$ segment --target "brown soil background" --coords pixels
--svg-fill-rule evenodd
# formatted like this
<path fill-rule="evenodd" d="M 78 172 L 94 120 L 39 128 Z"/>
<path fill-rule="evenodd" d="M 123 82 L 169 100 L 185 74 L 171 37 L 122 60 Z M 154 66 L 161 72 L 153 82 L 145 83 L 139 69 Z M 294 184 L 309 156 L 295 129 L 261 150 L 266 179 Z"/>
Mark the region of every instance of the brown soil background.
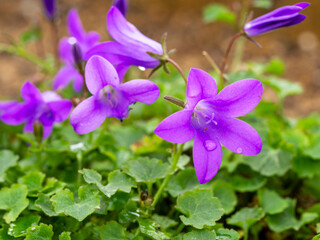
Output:
<path fill-rule="evenodd" d="M 235 32 L 233 28 L 224 23 L 217 23 L 205 24 L 202 20 L 202 10 L 208 3 L 223 3 L 234 9 L 241 4 L 241 1 L 233 0 L 142 0 L 129 0 L 130 6 L 127 19 L 135 25 L 146 35 L 160 42 L 161 37 L 164 32 L 168 32 L 168 47 L 178 49 L 173 58 L 186 70 L 192 67 L 201 68 L 205 70 L 211 70 L 210 66 L 203 57 L 201 53 L 205 49 L 219 63 L 221 63 L 224 52 L 230 39 Z M 275 31 L 255 38 L 264 48 L 260 49 L 247 41 L 244 54 L 244 60 L 265 62 L 276 56 L 284 59 L 286 66 L 285 78 L 301 83 L 305 90 L 302 95 L 287 98 L 285 104 L 286 113 L 292 116 L 306 115 L 312 112 L 320 112 L 320 5 L 320 0 L 308 0 L 312 4 L 302 12 L 308 17 L 303 23 L 292 27 Z M 49 25 L 41 14 L 41 0 L 0 0 L 0 42 L 7 42 L 8 36 L 17 40 L 20 34 L 37 21 L 44 30 L 44 39 L 43 43 L 45 51 L 51 51 Z M 111 4 L 111 0 L 58 0 L 58 6 L 60 14 L 59 29 L 59 37 L 66 36 L 65 18 L 70 8 L 74 8 L 78 10 L 85 29 L 100 32 L 103 41 L 108 39 L 106 27 L 106 14 Z M 26 81 L 38 77 L 36 67 L 24 59 L 6 54 L 0 54 L 0 100 L 17 98 L 22 84 Z M 281 0 L 276 0 L 273 8 L 297 3 L 299 1 Z M 269 10 L 253 9 L 255 18 Z M 274 95 L 267 91 L 264 97 L 270 100 L 276 99 Z M 35 51 L 38 47 L 30 43 L 30 50 Z"/>

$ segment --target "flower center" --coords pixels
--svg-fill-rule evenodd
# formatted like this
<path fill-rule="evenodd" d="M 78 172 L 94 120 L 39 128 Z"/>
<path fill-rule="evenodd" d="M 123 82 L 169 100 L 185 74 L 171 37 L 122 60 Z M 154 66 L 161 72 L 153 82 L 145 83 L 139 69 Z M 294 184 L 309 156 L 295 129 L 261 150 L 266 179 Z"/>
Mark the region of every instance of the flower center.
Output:
<path fill-rule="evenodd" d="M 192 123 L 195 128 L 200 130 L 201 129 L 205 133 L 208 127 L 213 127 L 218 125 L 216 114 L 214 111 L 214 107 L 212 103 L 205 100 L 201 100 L 196 106 L 193 113 L 192 119 Z"/>
<path fill-rule="evenodd" d="M 100 89 L 99 97 L 99 101 L 100 99 L 103 103 L 107 103 L 111 108 L 115 108 L 117 106 L 118 102 L 119 101 L 121 97 L 118 95 L 120 95 L 119 91 L 118 91 L 110 85 L 105 86 L 101 91 Z"/>

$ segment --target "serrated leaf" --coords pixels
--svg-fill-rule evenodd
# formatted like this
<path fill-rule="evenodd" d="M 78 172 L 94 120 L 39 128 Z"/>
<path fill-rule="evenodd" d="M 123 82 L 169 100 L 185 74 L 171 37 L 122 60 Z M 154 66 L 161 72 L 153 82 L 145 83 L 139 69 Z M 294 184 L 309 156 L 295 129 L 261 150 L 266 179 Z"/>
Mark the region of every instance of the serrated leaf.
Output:
<path fill-rule="evenodd" d="M 205 229 L 203 230 L 194 230 L 184 235 L 183 239 L 186 240 L 216 240 L 216 235 L 214 231 L 210 231 Z"/>
<path fill-rule="evenodd" d="M 11 167 L 16 165 L 19 158 L 19 157 L 12 152 L 12 151 L 7 150 L 3 150 L 1 151 L 0 152 L 0 182 L 3 182 L 6 176 L 6 171 Z"/>
<path fill-rule="evenodd" d="M 237 203 L 237 197 L 235 193 L 235 192 L 230 184 L 221 180 L 217 180 L 213 182 L 213 196 L 218 198 L 225 212 L 225 214 L 229 214 L 230 213 L 234 210 Z"/>
<path fill-rule="evenodd" d="M 216 240 L 236 240 L 240 239 L 240 234 L 234 230 L 232 229 L 228 229 L 220 228 L 220 230 L 219 228 L 217 232 L 216 230 Z"/>
<path fill-rule="evenodd" d="M 126 169 L 128 174 L 134 178 L 138 182 L 154 182 L 158 179 L 164 178 L 169 172 L 169 167 L 168 165 L 163 163 L 159 160 L 155 159 L 141 158 L 141 159 L 129 161 Z"/>
<path fill-rule="evenodd" d="M 55 178 L 47 178 L 46 183 L 41 192 L 44 194 L 48 196 L 50 196 L 63 189 L 66 185 L 66 184 L 60 181 L 59 181 Z"/>
<path fill-rule="evenodd" d="M 177 204 L 176 208 L 186 216 L 180 216 L 180 218 L 185 225 L 191 225 L 196 228 L 201 229 L 205 226 L 214 226 L 216 221 L 220 219 L 224 212 L 224 211 L 218 199 L 214 197 L 212 197 L 212 193 L 208 190 L 202 189 L 196 189 L 198 190 L 188 191 L 183 194 L 184 195 L 179 196 L 177 200 Z"/>
<path fill-rule="evenodd" d="M 155 213 L 152 217 L 153 220 L 160 225 L 161 230 L 165 231 L 167 229 L 175 226 L 179 223 L 177 221 L 173 220 L 170 218 L 166 216 L 161 216 L 156 214 Z"/>
<path fill-rule="evenodd" d="M 38 215 L 28 215 L 21 217 L 16 221 L 15 222 L 10 224 L 8 231 L 8 234 L 15 237 L 15 238 L 25 236 L 28 228 L 34 226 L 38 224 L 40 220 L 40 216 Z"/>
<path fill-rule="evenodd" d="M 104 193 L 107 197 L 111 197 L 113 195 L 118 191 L 127 192 L 125 193 L 130 193 L 131 189 L 136 186 L 136 185 L 133 179 L 125 174 L 117 170 L 108 174 L 108 184 L 105 186 L 101 184 L 102 177 L 99 173 L 93 170 L 89 169 L 82 169 L 84 170 L 80 171 L 84 176 L 85 181 L 88 183 L 92 184 L 96 184 L 96 185 L 102 193 Z"/>
<path fill-rule="evenodd" d="M 28 195 L 30 196 L 34 196 L 38 195 L 35 193 L 41 192 L 42 188 L 42 184 L 45 178 L 45 174 L 41 173 L 43 172 L 35 171 L 31 171 L 33 172 L 30 172 L 18 180 L 19 183 L 22 184 L 26 185 L 28 189 Z"/>
<path fill-rule="evenodd" d="M 127 239 L 126 237 L 125 230 L 121 225 L 114 221 L 110 221 L 105 225 L 101 227 L 100 228 L 100 234 L 101 240 L 123 240 Z"/>
<path fill-rule="evenodd" d="M 169 192 L 171 196 L 176 197 L 180 195 L 189 190 L 195 189 L 196 188 L 200 185 L 196 175 L 195 172 L 194 168 L 185 168 L 187 169 L 181 171 L 177 174 L 172 177 L 169 182 L 165 190 Z"/>
<path fill-rule="evenodd" d="M 5 227 L 0 229 L 0 240 L 12 240 L 17 239 L 7 234 L 8 230 L 6 225 Z"/>
<path fill-rule="evenodd" d="M 292 166 L 291 159 L 293 158 L 294 154 L 288 152 L 281 149 L 273 149 L 268 146 L 269 145 L 264 144 L 262 150 L 259 155 L 251 156 L 247 156 L 244 162 L 245 163 L 249 165 L 253 170 L 257 171 L 262 175 L 267 176 L 271 176 L 276 175 L 281 176 L 289 170 Z"/>
<path fill-rule="evenodd" d="M 310 222 L 317 218 L 318 215 L 316 213 L 312 213 L 304 212 L 302 215 L 300 220 L 298 220 L 295 216 L 295 212 L 296 200 L 294 199 L 286 199 L 288 206 L 285 210 L 278 214 L 272 215 L 267 216 L 266 220 L 271 230 L 277 232 L 277 233 L 290 229 L 294 229 L 297 231 L 305 224 Z"/>
<path fill-rule="evenodd" d="M 84 220 L 88 216 L 94 212 L 100 205 L 100 198 L 97 190 L 93 189 L 89 186 L 81 186 L 78 191 L 78 196 L 79 196 L 77 201 L 74 200 L 74 195 L 70 190 L 66 189 L 59 192 L 51 198 L 54 206 L 55 212 L 59 213 L 63 213 L 72 217 L 80 221 Z"/>
<path fill-rule="evenodd" d="M 227 219 L 227 223 L 233 225 L 237 226 L 241 228 L 246 232 L 247 232 L 250 227 L 256 222 L 263 218 L 265 214 L 264 213 L 262 209 L 255 206 L 256 207 L 250 208 L 243 208 Z"/>
<path fill-rule="evenodd" d="M 236 19 L 236 17 L 234 13 L 230 11 L 227 7 L 221 4 L 210 4 L 204 8 L 203 14 L 203 18 L 206 23 L 215 22 L 217 21 L 224 22 L 231 24 L 234 24 Z"/>
<path fill-rule="evenodd" d="M 169 235 L 158 230 L 160 228 L 156 223 L 152 221 L 147 219 L 143 219 L 139 218 L 138 220 L 140 228 L 141 233 L 156 240 L 164 240 L 171 239 Z"/>
<path fill-rule="evenodd" d="M 286 200 L 282 198 L 274 191 L 266 189 L 260 189 L 258 192 L 258 197 L 260 204 L 264 211 L 265 212 L 271 214 L 276 214 L 282 212 L 288 205 Z"/>
<path fill-rule="evenodd" d="M 0 208 L 1 210 L 5 210 L 8 212 L 3 215 L 4 220 L 9 224 L 10 222 L 15 221 L 22 211 L 28 206 L 29 202 L 28 198 L 27 200 L 27 195 L 28 191 L 26 185 L 16 184 L 11 186 L 11 188 L 2 188 L 0 191 Z"/>
<path fill-rule="evenodd" d="M 71 240 L 70 234 L 72 233 L 69 232 L 64 232 L 59 235 L 59 240 Z"/>
<path fill-rule="evenodd" d="M 57 214 L 54 209 L 53 204 L 50 200 L 50 198 L 44 194 L 40 193 L 38 196 L 38 198 L 35 202 L 35 206 L 39 207 L 45 214 L 51 217 L 54 216 L 58 215 Z"/>
<path fill-rule="evenodd" d="M 26 240 L 51 240 L 53 236 L 53 230 L 52 225 L 48 225 L 41 223 L 40 226 L 33 226 L 27 229 L 27 235 L 25 239 Z"/>

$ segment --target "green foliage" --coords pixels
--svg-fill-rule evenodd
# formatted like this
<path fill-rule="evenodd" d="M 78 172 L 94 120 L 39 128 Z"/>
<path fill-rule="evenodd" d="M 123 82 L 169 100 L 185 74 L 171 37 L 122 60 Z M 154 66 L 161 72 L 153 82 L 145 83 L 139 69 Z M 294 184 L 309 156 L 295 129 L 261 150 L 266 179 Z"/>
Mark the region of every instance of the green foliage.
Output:
<path fill-rule="evenodd" d="M 104 225 L 105 226 L 100 227 L 100 234 L 101 240 L 122 240 L 127 239 L 126 237 L 125 230 L 121 225 L 114 221 L 111 221 Z"/>
<path fill-rule="evenodd" d="M 35 226 L 28 228 L 27 232 L 27 236 L 26 236 L 25 240 L 51 240 L 53 236 L 53 228 L 50 224 L 49 226 L 41 223 L 39 226 Z"/>
<path fill-rule="evenodd" d="M 236 19 L 236 15 L 226 7 L 224 5 L 220 4 L 211 4 L 207 6 L 206 6 L 203 11 L 203 18 L 206 23 L 215 22 L 225 22 L 230 24 L 234 24 Z"/>
<path fill-rule="evenodd" d="M 214 231 L 204 230 L 194 230 L 184 235 L 183 239 L 186 240 L 216 240 L 216 235 Z"/>
<path fill-rule="evenodd" d="M 7 169 L 8 169 L 13 166 L 15 166 L 19 157 L 15 155 L 14 154 L 14 153 L 8 150 L 3 150 L 1 151 L 0 152 L 0 182 L 2 182 L 5 180 L 6 174 Z"/>

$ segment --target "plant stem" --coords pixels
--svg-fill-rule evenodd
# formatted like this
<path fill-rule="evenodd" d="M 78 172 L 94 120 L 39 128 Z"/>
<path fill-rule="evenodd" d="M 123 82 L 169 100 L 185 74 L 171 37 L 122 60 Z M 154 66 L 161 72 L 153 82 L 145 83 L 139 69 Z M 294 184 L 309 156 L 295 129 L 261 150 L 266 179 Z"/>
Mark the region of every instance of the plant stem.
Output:
<path fill-rule="evenodd" d="M 185 227 L 184 223 L 180 223 L 180 224 L 177 229 L 174 233 L 174 236 L 179 234 L 183 229 Z"/>
<path fill-rule="evenodd" d="M 213 68 L 219 75 L 220 77 L 220 83 L 222 89 L 224 86 L 224 82 L 222 77 L 221 76 L 221 71 L 215 61 L 210 56 L 206 51 L 203 51 L 202 53 L 203 55 Z"/>
<path fill-rule="evenodd" d="M 83 155 L 82 157 L 82 152 L 79 152 L 77 155 L 78 172 L 78 176 L 77 178 L 78 184 L 81 184 L 81 179 L 82 177 L 80 171 L 82 168 L 82 159 Z"/>
<path fill-rule="evenodd" d="M 175 61 L 170 58 L 167 58 L 166 61 L 170 63 L 178 70 L 180 74 L 183 78 L 186 84 L 187 84 L 187 79 L 182 69 Z"/>
<path fill-rule="evenodd" d="M 154 208 L 159 200 L 161 196 L 164 189 L 168 183 L 177 166 L 178 162 L 183 150 L 184 143 L 182 143 L 177 151 L 174 151 L 171 168 L 170 169 L 171 172 L 167 175 L 161 185 L 156 194 L 154 198 L 154 200 L 151 206 Z"/>
<path fill-rule="evenodd" d="M 229 44 L 226 51 L 223 61 L 221 69 L 221 73 L 220 75 L 222 79 L 224 79 L 224 75 L 227 62 L 228 58 L 229 55 L 232 47 L 234 43 L 239 37 L 243 35 L 243 34 L 244 33 L 240 32 L 233 36 L 233 37 L 229 43 Z"/>

